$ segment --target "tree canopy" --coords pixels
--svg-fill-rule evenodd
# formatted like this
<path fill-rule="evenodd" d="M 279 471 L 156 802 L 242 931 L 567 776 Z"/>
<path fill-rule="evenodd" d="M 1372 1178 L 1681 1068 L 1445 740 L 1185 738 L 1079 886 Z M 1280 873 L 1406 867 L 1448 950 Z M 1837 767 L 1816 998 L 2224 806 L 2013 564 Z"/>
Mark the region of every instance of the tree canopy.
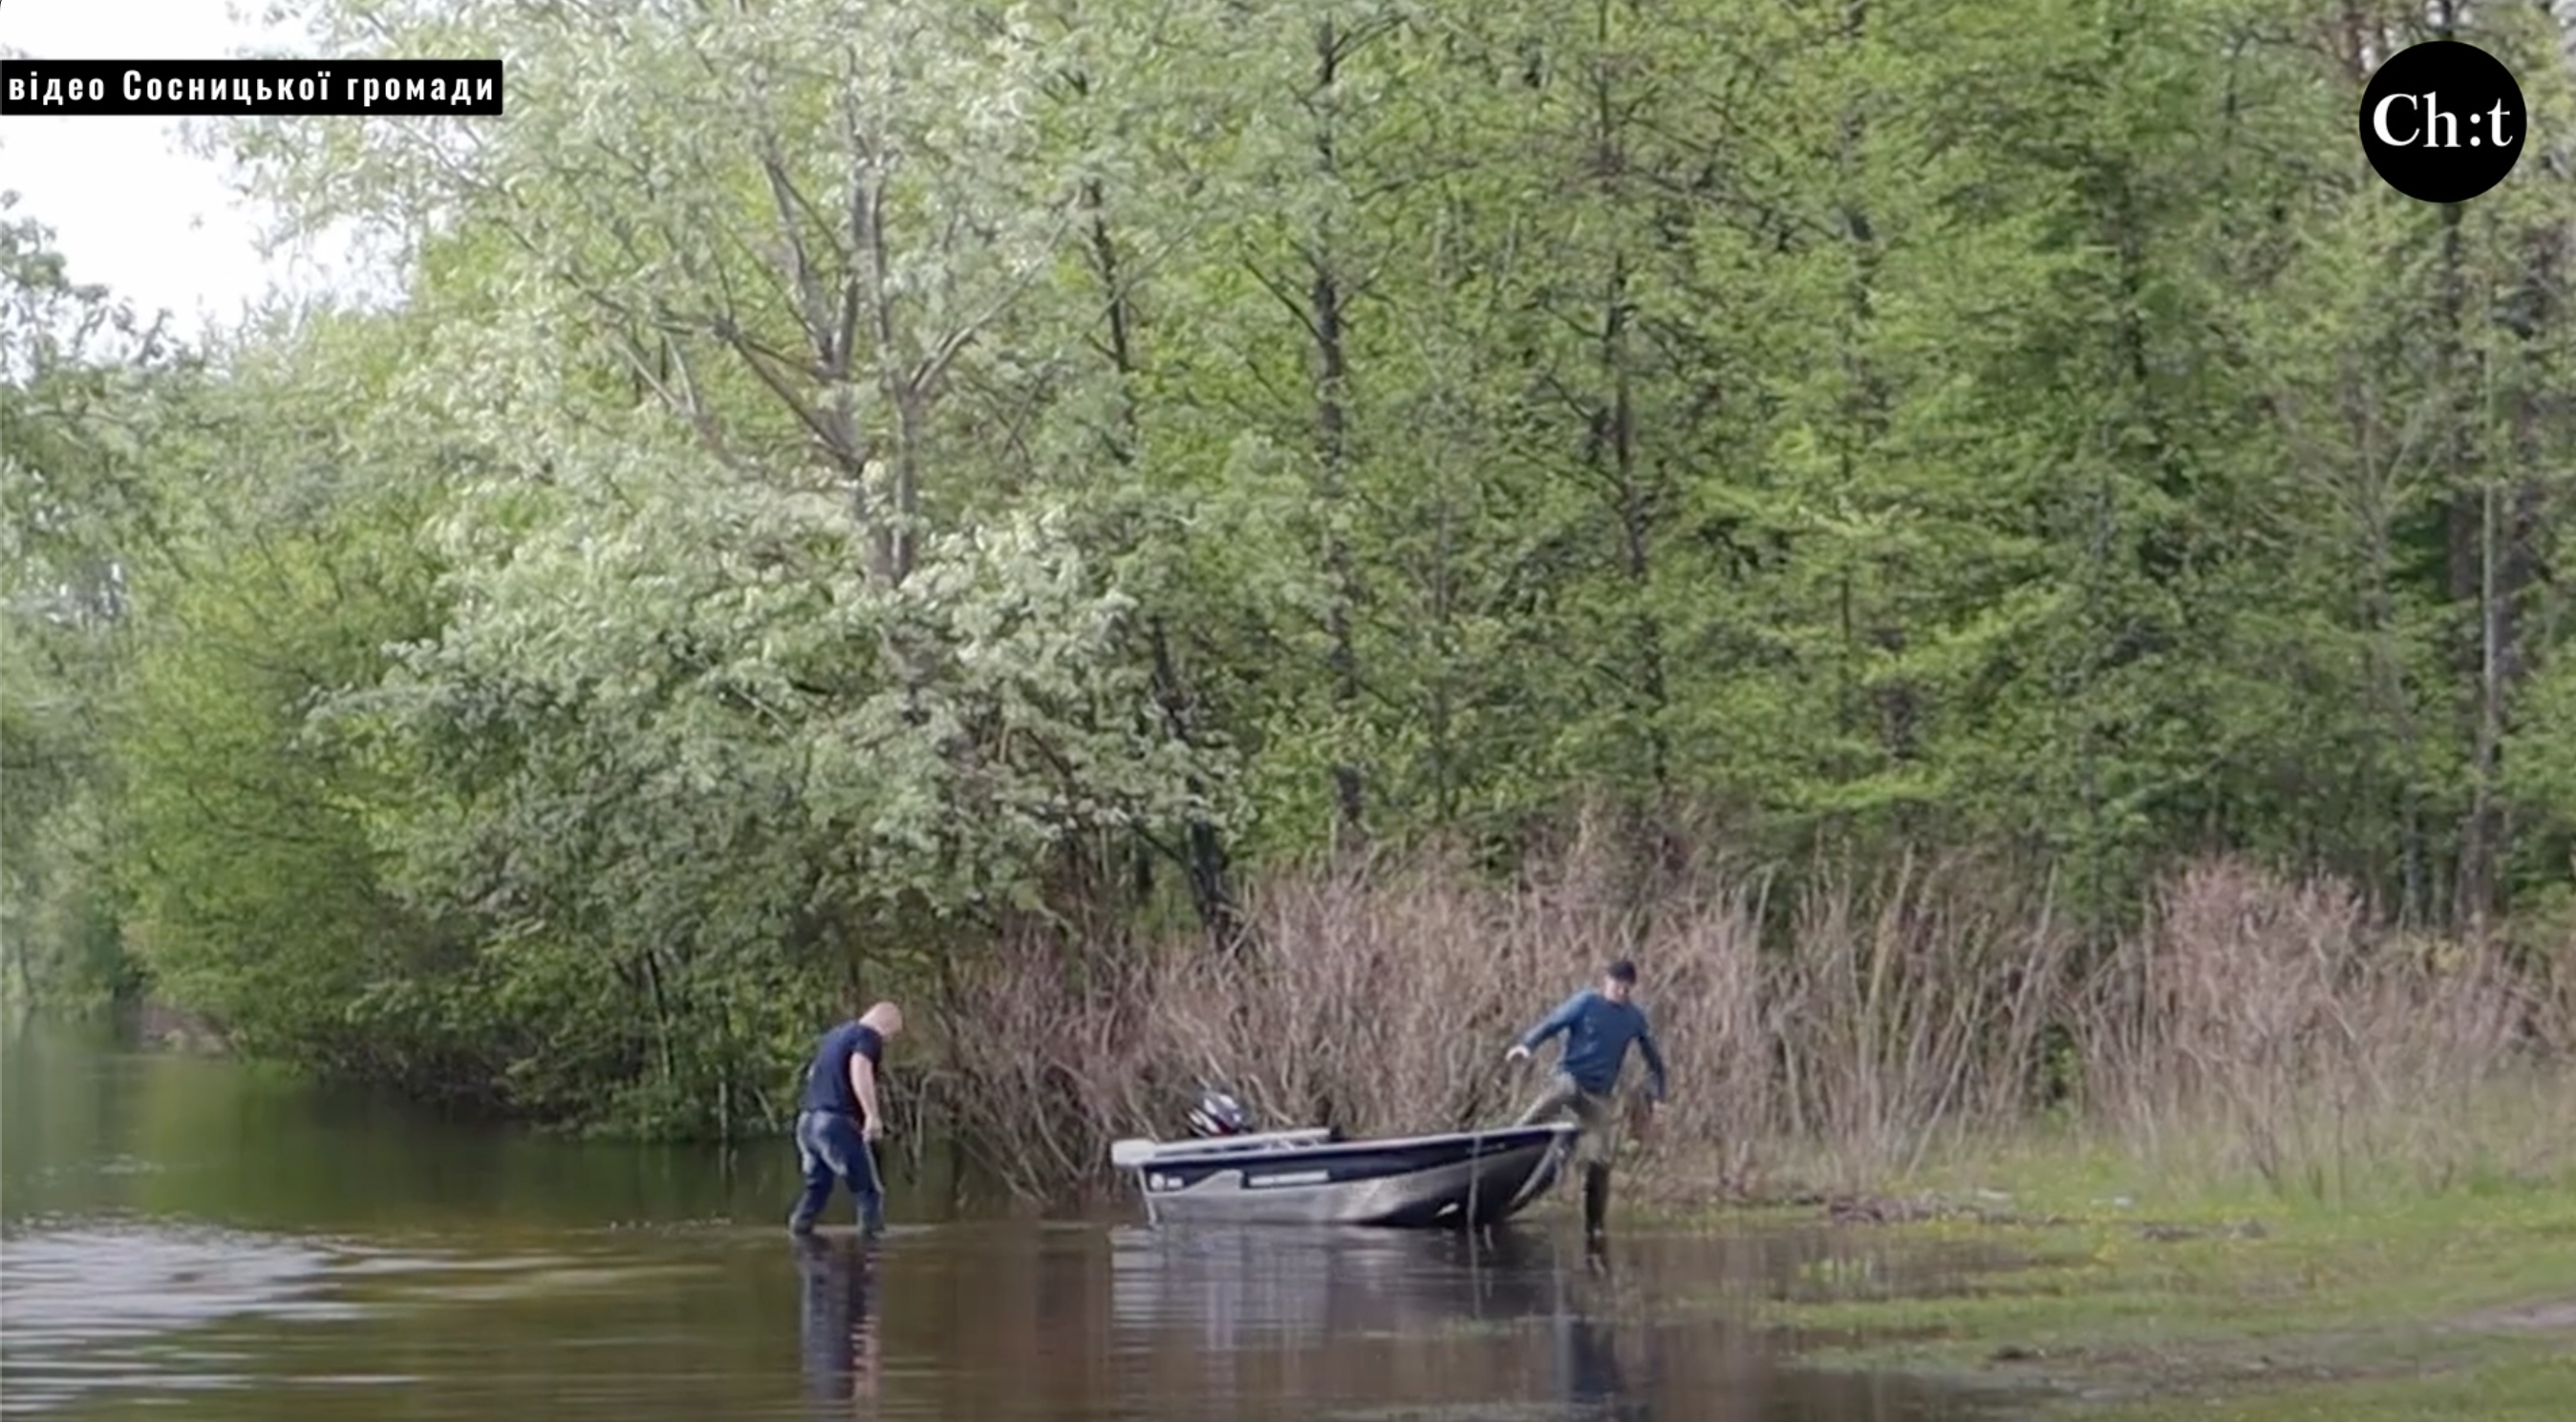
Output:
<path fill-rule="evenodd" d="M 2576 904 L 2576 664 L 2562 562 L 2576 504 L 2576 152 L 2535 152 L 2481 199 L 2435 207 L 2393 193 L 2363 163 L 2351 115 L 2377 62 L 2436 32 L 2476 39 L 2516 70 L 2542 137 L 2576 131 L 2567 6 L 2300 0 L 1825 0 L 1584 5 L 1040 0 L 1031 3 L 303 0 L 325 54 L 502 56 L 506 118 L 252 120 L 223 135 L 292 224 L 359 223 L 396 241 L 407 295 L 388 311 L 297 311 L 184 355 L 65 281 L 38 227 L 0 231 L 6 298 L 8 946 L 18 986 L 75 998 L 155 987 L 269 1054 L 565 1120 L 683 1132 L 769 1121 L 819 1002 L 868 982 L 936 983 L 1014 924 L 1061 932 L 1068 967 L 1178 933 L 1228 952 L 1248 889 L 1277 867 L 1454 844 L 1508 867 L 1589 806 L 1616 809 L 1641 873 L 1685 840 L 1776 867 L 1983 844 L 2056 881 L 2107 931 L 2166 866 L 2219 849 L 2358 884 L 2388 921 L 2564 943 Z"/>

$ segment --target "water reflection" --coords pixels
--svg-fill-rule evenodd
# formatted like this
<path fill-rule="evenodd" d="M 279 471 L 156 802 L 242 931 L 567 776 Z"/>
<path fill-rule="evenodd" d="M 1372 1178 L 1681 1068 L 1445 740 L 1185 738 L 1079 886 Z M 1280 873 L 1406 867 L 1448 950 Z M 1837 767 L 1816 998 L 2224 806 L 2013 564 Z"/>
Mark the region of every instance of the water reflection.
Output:
<path fill-rule="evenodd" d="M 1385 1231 L 1162 1229 L 990 1218 L 934 1223 L 926 1201 L 898 1202 L 896 1231 L 871 1246 L 838 1229 L 792 1241 L 775 1220 L 787 1176 L 729 1172 L 714 1154 L 610 1152 L 538 1137 L 416 1122 L 394 1111 L 343 1117 L 325 1099 L 223 1064 L 69 1050 L 9 1058 L 0 1113 L 0 1413 L 78 1419 L 170 1410 L 207 1422 L 448 1422 L 527 1415 L 590 1422 L 867 1418 L 871 1422 L 1222 1422 L 1226 1419 L 1659 1422 L 1917 1422 L 1952 1414 L 1944 1396 L 1916 1383 L 1801 1371 L 1738 1305 L 1799 1290 L 1919 1288 L 1923 1264 L 1886 1257 L 1868 1236 L 1615 1237 L 1599 1252 L 1537 1220 L 1477 1239 Z"/>
<path fill-rule="evenodd" d="M 11 1031 L 0 1037 L 0 1219 L 61 1216 L 188 1219 L 247 1231 L 480 1234 L 494 1227 L 574 1230 L 693 1221 L 777 1222 L 799 1187 L 794 1152 L 782 1140 L 731 1152 L 574 1139 L 440 1118 L 356 1090 L 327 1090 L 287 1075 L 232 1062 L 126 1049 L 93 1033 Z M 889 1160 L 890 1212 L 897 1221 L 942 1218 L 959 1189 L 944 1152 L 932 1151 L 915 1168 L 901 1155 Z"/>
<path fill-rule="evenodd" d="M 408 1243 L 157 1227 L 20 1226 L 6 1242 L 6 1411 L 82 1417 L 127 1401 L 186 1399 L 189 1416 L 243 1422 L 539 1415 L 617 1422 L 824 1417 L 916 1422 L 1022 1419 L 1587 1419 L 1591 1422 L 1911 1422 L 1946 1415 L 1943 1397 L 1917 1385 L 1796 1370 L 1761 1332 L 1677 1302 L 1730 1257 L 1722 1240 L 1622 1240 L 1626 1255 L 1595 1255 L 1542 1229 L 1516 1230 L 1482 1242 L 1415 1234 L 1140 1229 L 988 1222 L 902 1231 L 872 1245 L 840 1231 L 793 1241 L 774 1228 L 565 1233 Z"/>
<path fill-rule="evenodd" d="M 1680 1284 L 1726 1255 L 1728 1242 L 1685 1239 L 1634 1241 L 1627 1246 L 1648 1269 L 1623 1269 L 1617 1253 L 1541 1228 L 1517 1227 L 1482 1238 L 1361 1232 L 1200 1229 L 1113 1230 L 1111 1312 L 1125 1350 L 1139 1356 L 1165 1416 L 1236 1416 L 1249 1398 L 1294 1399 L 1302 1416 L 1348 1418 L 1438 1415 L 1589 1419 L 1593 1422 L 1673 1422 L 1716 1417 L 1751 1422 L 1913 1422 L 1958 1414 L 1950 1398 L 1921 1385 L 1799 1370 L 1779 1355 L 1768 1336 L 1737 1319 L 1679 1309 Z"/>
<path fill-rule="evenodd" d="M 1620 1360 L 1611 1328 L 1595 1317 L 1559 1311 L 1555 1331 L 1561 1372 L 1569 1401 L 1587 1416 L 1620 1422 L 1648 1422 L 1654 1410 L 1640 1399 L 1657 1391 L 1651 1371 L 1635 1394 Z M 1611 1275 L 1610 1258 L 1605 1241 L 1588 1240 L 1585 1247 L 1585 1268 L 1593 1277 L 1606 1280 Z"/>
<path fill-rule="evenodd" d="M 289 1327 L 349 1317 L 353 1310 L 327 1295 L 331 1255 L 307 1245 L 218 1230 L 76 1228 L 59 1230 L 9 1230 L 0 1240 L 0 1351 L 7 1380 L 0 1392 L 0 1415 L 15 1415 L 62 1405 L 94 1390 L 168 1393 L 229 1386 L 222 1350 L 189 1344 L 189 1334 L 226 1322 L 264 1321 Z"/>
<path fill-rule="evenodd" d="M 1238 1350 L 1272 1343 L 1433 1331 L 1457 1332 L 1467 1325 L 1508 1323 L 1552 1316 L 1567 1307 L 1567 1289 L 1580 1272 L 1567 1269 L 1557 1241 L 1539 1230 L 1498 1231 L 1478 1237 L 1377 1230 L 1308 1230 L 1141 1227 L 1111 1230 L 1113 1318 L 1131 1332 L 1185 1324 L 1212 1350 Z"/>
<path fill-rule="evenodd" d="M 851 1406 L 874 1401 L 879 1396 L 881 1351 L 875 1324 L 875 1277 L 880 1242 L 809 1234 L 792 1241 L 801 1291 L 800 1335 L 808 1398 L 818 1417 L 864 1415 L 865 1407 Z"/>

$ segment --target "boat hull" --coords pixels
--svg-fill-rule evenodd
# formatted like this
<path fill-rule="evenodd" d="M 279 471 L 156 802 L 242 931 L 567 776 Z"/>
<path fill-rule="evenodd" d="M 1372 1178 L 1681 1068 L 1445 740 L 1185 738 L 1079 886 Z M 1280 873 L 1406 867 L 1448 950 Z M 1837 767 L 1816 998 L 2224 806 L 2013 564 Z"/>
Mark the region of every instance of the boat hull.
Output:
<path fill-rule="evenodd" d="M 1156 1223 L 1347 1225 L 1426 1229 L 1483 1227 L 1512 1217 L 1540 1197 L 1557 1178 L 1576 1131 L 1572 1124 L 1552 1124 L 1407 1139 L 1347 1141 L 1228 1150 L 1222 1142 L 1182 1142 L 1153 1146 L 1151 1156 L 1133 1165 L 1150 1217 Z"/>

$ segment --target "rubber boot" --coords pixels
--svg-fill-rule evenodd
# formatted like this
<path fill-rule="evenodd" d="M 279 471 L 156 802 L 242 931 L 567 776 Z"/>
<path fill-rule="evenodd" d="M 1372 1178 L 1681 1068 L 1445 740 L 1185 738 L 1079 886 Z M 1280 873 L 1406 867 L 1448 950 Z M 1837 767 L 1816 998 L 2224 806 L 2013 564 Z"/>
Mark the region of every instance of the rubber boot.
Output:
<path fill-rule="evenodd" d="M 1610 1166 L 1595 1164 L 1585 1166 L 1583 1181 L 1583 1211 L 1586 1237 L 1600 1239 L 1605 1233 L 1610 1181 Z"/>

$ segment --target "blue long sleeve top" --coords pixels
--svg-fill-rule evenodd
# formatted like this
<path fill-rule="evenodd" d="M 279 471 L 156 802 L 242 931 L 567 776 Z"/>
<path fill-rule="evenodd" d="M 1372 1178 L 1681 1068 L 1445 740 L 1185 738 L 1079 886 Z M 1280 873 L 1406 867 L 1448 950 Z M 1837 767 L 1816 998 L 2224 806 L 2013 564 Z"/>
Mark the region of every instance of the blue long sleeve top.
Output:
<path fill-rule="evenodd" d="M 1649 1068 L 1651 1096 L 1662 1101 L 1667 1086 L 1665 1065 L 1642 1010 L 1633 1003 L 1614 1003 L 1593 988 L 1577 992 L 1521 1037 L 1521 1045 L 1534 1051 L 1551 1036 L 1566 1034 L 1559 1068 L 1587 1092 L 1606 1093 L 1615 1086 L 1633 1042 Z"/>

